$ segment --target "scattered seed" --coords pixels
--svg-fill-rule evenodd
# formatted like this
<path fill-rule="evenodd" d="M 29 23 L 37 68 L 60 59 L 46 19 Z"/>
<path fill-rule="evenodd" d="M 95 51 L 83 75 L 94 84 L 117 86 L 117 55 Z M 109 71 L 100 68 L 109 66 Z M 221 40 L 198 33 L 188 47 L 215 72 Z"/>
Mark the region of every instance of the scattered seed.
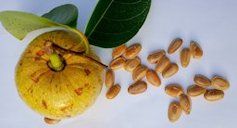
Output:
<path fill-rule="evenodd" d="M 188 87 L 187 92 L 188 95 L 194 97 L 199 96 L 205 93 L 206 91 L 206 89 L 196 85 L 191 85 L 193 86 Z"/>
<path fill-rule="evenodd" d="M 200 74 L 196 75 L 195 74 L 194 80 L 195 84 L 201 87 L 206 88 L 211 85 L 211 81 L 205 76 Z"/>
<path fill-rule="evenodd" d="M 157 73 L 153 70 L 149 69 L 146 73 L 146 77 L 148 82 L 153 85 L 158 87 L 159 85 L 160 87 L 161 81 Z"/>
<path fill-rule="evenodd" d="M 116 85 L 111 86 L 107 92 L 106 95 L 107 99 L 112 99 L 116 97 L 119 93 L 121 89 L 121 86 L 118 84 L 114 84 Z"/>
<path fill-rule="evenodd" d="M 211 80 L 211 84 L 215 89 L 222 90 L 227 90 L 228 89 L 230 85 L 228 81 L 222 77 L 220 76 L 214 76 Z"/>
<path fill-rule="evenodd" d="M 176 122 L 180 117 L 182 113 L 182 110 L 180 104 L 177 102 L 173 102 L 169 105 L 168 112 L 168 118 L 170 121 L 171 122 Z"/>
<path fill-rule="evenodd" d="M 177 38 L 173 40 L 169 46 L 167 51 L 168 51 L 169 54 L 172 54 L 176 52 L 181 46 L 183 42 L 183 40 L 181 38 Z"/>
<path fill-rule="evenodd" d="M 184 112 L 189 115 L 191 111 L 192 107 L 192 103 L 190 97 L 184 94 L 181 94 L 180 97 L 180 105 Z"/>
<path fill-rule="evenodd" d="M 163 78 L 167 78 L 171 77 L 176 74 L 179 70 L 179 68 L 177 64 L 175 63 L 170 63 L 172 64 L 168 65 L 168 67 L 164 70 L 162 74 Z"/>
<path fill-rule="evenodd" d="M 190 44 L 190 48 L 192 56 L 194 59 L 200 59 L 203 55 L 203 51 L 199 44 L 197 42 L 193 41 L 191 41 Z"/>
<path fill-rule="evenodd" d="M 114 49 L 113 48 L 112 55 L 113 60 L 114 59 L 121 56 L 125 53 L 127 47 L 124 43 L 123 45 L 121 45 L 117 47 Z"/>
<path fill-rule="evenodd" d="M 134 81 L 136 81 L 140 80 L 146 76 L 146 73 L 148 69 L 145 65 L 140 65 L 138 66 L 133 70 L 132 77 Z"/>
<path fill-rule="evenodd" d="M 124 57 L 127 59 L 132 59 L 136 57 L 139 53 L 141 51 L 142 47 L 141 45 L 137 43 L 138 44 L 134 44 L 127 48 L 124 54 Z"/>
<path fill-rule="evenodd" d="M 135 58 L 128 60 L 126 62 L 124 66 L 124 69 L 127 71 L 132 72 L 135 68 L 141 64 L 141 59 L 139 57 L 135 57 Z"/>
<path fill-rule="evenodd" d="M 56 124 L 60 122 L 60 120 L 58 119 L 52 119 L 45 117 L 44 118 L 45 123 L 50 124 Z"/>
<path fill-rule="evenodd" d="M 163 56 L 166 54 L 164 50 L 159 50 L 161 51 L 158 51 L 149 55 L 148 55 L 147 59 L 149 63 L 154 64 L 160 62 Z"/>
<path fill-rule="evenodd" d="M 180 59 L 182 67 L 186 68 L 189 64 L 191 59 L 191 53 L 189 49 L 190 48 L 186 48 L 182 49 L 182 51 L 180 53 Z"/>
<path fill-rule="evenodd" d="M 109 69 L 106 71 L 105 80 L 105 84 L 107 88 L 109 88 L 114 85 L 115 76 L 113 70 Z"/>
<path fill-rule="evenodd" d="M 167 56 L 163 56 L 160 62 L 159 61 L 156 67 L 156 71 L 160 73 L 164 73 L 162 72 L 170 65 L 170 61 L 168 57 Z"/>
<path fill-rule="evenodd" d="M 135 95 L 145 92 L 147 89 L 147 83 L 143 81 L 138 81 L 133 84 L 129 86 L 128 91 L 130 94 Z"/>
<path fill-rule="evenodd" d="M 112 70 L 116 70 L 124 67 L 125 61 L 126 60 L 122 57 L 119 57 L 111 61 L 110 66 L 110 67 Z"/>
<path fill-rule="evenodd" d="M 178 84 L 170 84 L 166 86 L 165 89 L 166 94 L 172 97 L 176 97 L 179 96 L 184 93 L 182 86 L 181 86 Z"/>
<path fill-rule="evenodd" d="M 213 90 L 207 90 L 205 94 L 204 93 L 204 98 L 209 101 L 217 101 L 224 98 L 224 92 L 221 90 L 211 89 Z"/>

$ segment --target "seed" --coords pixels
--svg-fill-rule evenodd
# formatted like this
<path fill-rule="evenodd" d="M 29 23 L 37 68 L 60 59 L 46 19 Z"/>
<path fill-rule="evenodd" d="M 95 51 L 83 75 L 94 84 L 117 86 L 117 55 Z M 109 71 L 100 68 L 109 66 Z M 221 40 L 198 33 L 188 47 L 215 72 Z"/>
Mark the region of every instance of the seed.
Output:
<path fill-rule="evenodd" d="M 164 56 L 163 56 L 161 60 L 162 61 L 159 61 L 156 67 L 156 71 L 160 73 L 161 73 L 170 65 L 170 61 L 168 57 Z"/>
<path fill-rule="evenodd" d="M 204 98 L 209 101 L 216 101 L 224 98 L 224 92 L 222 90 L 218 90 L 214 89 L 212 90 L 207 90 L 205 94 L 204 93 Z"/>
<path fill-rule="evenodd" d="M 227 90 L 228 89 L 230 85 L 228 81 L 222 77 L 220 76 L 214 76 L 211 80 L 211 84 L 215 89 L 222 90 Z"/>
<path fill-rule="evenodd" d="M 45 117 L 44 118 L 45 123 L 50 124 L 56 124 L 60 122 L 60 120 L 58 119 L 52 119 Z"/>
<path fill-rule="evenodd" d="M 115 78 L 113 70 L 109 69 L 106 71 L 105 79 L 105 83 L 106 87 L 110 88 L 113 84 L 114 86 L 114 82 Z"/>
<path fill-rule="evenodd" d="M 169 105 L 168 112 L 168 117 L 170 121 L 170 122 L 174 122 L 178 120 L 180 117 L 182 113 L 182 110 L 180 104 L 177 102 L 173 102 Z"/>
<path fill-rule="evenodd" d="M 125 70 L 131 72 L 139 65 L 141 64 L 141 61 L 139 57 L 135 57 L 134 59 L 127 60 L 124 67 Z"/>
<path fill-rule="evenodd" d="M 132 45 L 126 49 L 124 56 L 126 59 L 132 59 L 138 55 L 141 50 L 141 48 L 142 48 L 140 44 L 134 44 Z"/>
<path fill-rule="evenodd" d="M 198 74 L 199 75 L 195 75 L 194 80 L 195 84 L 201 87 L 206 88 L 210 85 L 211 85 L 211 81 L 206 77 L 204 75 Z"/>
<path fill-rule="evenodd" d="M 182 50 L 180 54 L 180 59 L 182 67 L 186 68 L 189 64 L 191 59 L 191 53 L 189 49 L 190 48 L 186 48 L 182 49 Z"/>
<path fill-rule="evenodd" d="M 170 84 L 166 86 L 165 89 L 166 94 L 172 97 L 176 97 L 179 96 L 184 93 L 183 89 L 180 85 L 176 84 Z"/>
<path fill-rule="evenodd" d="M 199 44 L 197 42 L 193 41 L 191 41 L 190 44 L 190 48 L 192 56 L 194 59 L 200 59 L 203 55 L 203 51 Z"/>
<path fill-rule="evenodd" d="M 143 65 L 140 65 L 136 67 L 133 71 L 132 76 L 134 81 L 137 81 L 145 77 L 146 73 L 148 69 L 147 67 Z"/>
<path fill-rule="evenodd" d="M 110 66 L 110 67 L 112 70 L 116 70 L 122 68 L 123 67 L 125 63 L 125 59 L 123 57 L 119 57 L 111 61 Z"/>
<path fill-rule="evenodd" d="M 168 51 L 169 54 L 172 54 L 176 52 L 181 46 L 183 42 L 183 40 L 181 38 L 177 38 L 173 40 L 169 46 L 167 51 Z"/>
<path fill-rule="evenodd" d="M 184 94 L 181 94 L 180 97 L 180 105 L 183 110 L 186 114 L 190 114 L 192 107 L 192 103 L 190 97 Z"/>
<path fill-rule="evenodd" d="M 111 86 L 107 92 L 106 95 L 107 99 L 112 99 L 116 97 L 119 93 L 121 89 L 121 86 L 118 84 L 114 84 L 116 85 Z"/>
<path fill-rule="evenodd" d="M 147 89 L 147 83 L 143 81 L 138 81 L 133 84 L 129 86 L 128 91 L 130 94 L 134 95 L 142 93 L 146 91 Z"/>
<path fill-rule="evenodd" d="M 147 71 L 146 76 L 147 79 L 149 83 L 155 86 L 160 86 L 161 82 L 161 81 L 158 75 L 155 71 L 150 69 L 150 70 Z"/>
<path fill-rule="evenodd" d="M 205 93 L 206 91 L 206 89 L 196 85 L 194 85 L 190 86 L 187 90 L 187 94 L 190 96 L 194 97 L 199 96 Z"/>
<path fill-rule="evenodd" d="M 160 51 L 150 54 L 147 58 L 148 62 L 152 64 L 159 63 L 157 62 L 161 61 L 162 57 L 166 54 L 164 50 L 160 50 Z"/>
<path fill-rule="evenodd" d="M 117 47 L 114 49 L 113 48 L 112 55 L 113 60 L 114 59 L 121 56 L 125 53 L 127 46 L 123 44 L 124 45 L 121 45 Z"/>
<path fill-rule="evenodd" d="M 175 63 L 171 63 L 163 72 L 162 74 L 163 78 L 168 78 L 174 75 L 178 72 L 179 68 L 177 64 Z"/>

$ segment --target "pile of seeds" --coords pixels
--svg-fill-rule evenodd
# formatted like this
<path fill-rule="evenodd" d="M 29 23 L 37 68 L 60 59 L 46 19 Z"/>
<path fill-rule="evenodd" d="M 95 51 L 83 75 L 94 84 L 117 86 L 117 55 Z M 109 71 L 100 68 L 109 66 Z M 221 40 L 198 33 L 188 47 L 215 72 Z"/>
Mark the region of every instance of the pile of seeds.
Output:
<path fill-rule="evenodd" d="M 121 86 L 115 82 L 115 76 L 114 71 L 122 68 L 131 73 L 134 82 L 128 87 L 128 94 L 136 95 L 145 92 L 147 89 L 147 84 L 143 77 L 146 77 L 146 79 L 151 85 L 159 87 L 162 83 L 158 74 L 161 74 L 163 78 L 169 78 L 175 75 L 179 71 L 179 67 L 177 63 L 171 62 L 167 55 L 165 50 L 159 50 L 147 56 L 147 61 L 151 64 L 156 64 L 156 68 L 153 70 L 142 64 L 141 60 L 138 55 L 142 48 L 141 44 L 136 43 L 128 47 L 126 45 L 122 45 L 114 49 L 112 53 L 112 60 L 106 73 L 105 80 L 105 84 L 108 89 L 106 95 L 107 99 L 112 99 L 116 97 L 119 93 L 121 89 Z M 223 91 L 229 89 L 229 82 L 224 78 L 220 76 L 214 76 L 211 80 L 201 74 L 197 74 L 194 78 L 194 84 L 187 89 L 187 95 L 180 84 L 170 84 L 165 87 L 166 94 L 172 97 L 178 97 L 180 101 L 175 101 L 170 104 L 168 110 L 168 117 L 171 122 L 177 121 L 180 117 L 183 110 L 187 115 L 191 113 L 192 106 L 192 102 L 190 97 L 195 97 L 204 94 L 204 98 L 209 101 L 216 101 L 221 99 L 225 96 Z M 182 67 L 185 68 L 190 64 L 191 58 L 196 59 L 200 59 L 203 55 L 203 51 L 199 44 L 195 41 L 191 41 L 189 47 L 185 47 L 181 49 L 180 54 L 180 62 Z M 182 46 L 183 42 L 182 38 L 177 38 L 172 41 L 167 50 L 167 53 L 171 55 L 178 51 L 178 49 Z"/>

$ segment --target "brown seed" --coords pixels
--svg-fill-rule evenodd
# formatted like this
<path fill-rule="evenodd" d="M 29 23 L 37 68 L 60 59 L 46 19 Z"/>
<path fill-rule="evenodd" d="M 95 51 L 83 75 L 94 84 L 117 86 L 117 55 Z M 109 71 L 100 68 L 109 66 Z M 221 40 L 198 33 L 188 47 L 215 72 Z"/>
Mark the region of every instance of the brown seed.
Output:
<path fill-rule="evenodd" d="M 60 122 L 60 120 L 58 119 L 52 119 L 45 117 L 44 118 L 45 123 L 50 124 L 56 124 Z"/>
<path fill-rule="evenodd" d="M 147 58 L 148 62 L 152 64 L 158 63 L 166 53 L 165 52 L 164 50 L 160 50 L 160 51 L 150 54 Z"/>
<path fill-rule="evenodd" d="M 181 94 L 180 97 L 180 105 L 183 110 L 186 114 L 190 114 L 192 107 L 192 103 L 190 97 L 184 94 Z"/>
<path fill-rule="evenodd" d="M 147 83 L 143 81 L 138 81 L 133 84 L 129 86 L 128 91 L 130 94 L 134 95 L 142 93 L 146 91 L 147 89 Z"/>
<path fill-rule="evenodd" d="M 176 74 L 179 70 L 179 68 L 177 64 L 175 63 L 171 63 L 163 72 L 162 74 L 163 78 L 167 78 L 171 77 Z"/>
<path fill-rule="evenodd" d="M 127 47 L 124 43 L 123 45 L 121 45 L 113 49 L 112 54 L 112 58 L 114 59 L 121 56 L 125 53 Z"/>
<path fill-rule="evenodd" d="M 119 93 L 121 89 L 121 86 L 118 84 L 116 84 L 111 87 L 109 89 L 106 94 L 107 99 L 112 99 L 116 97 Z"/>
<path fill-rule="evenodd" d="M 141 48 L 142 48 L 140 44 L 134 44 L 132 45 L 126 49 L 124 56 L 126 59 L 132 59 L 138 55 L 141 50 Z"/>
<path fill-rule="evenodd" d="M 205 93 L 206 91 L 206 89 L 196 85 L 194 85 L 190 86 L 187 90 L 187 94 L 190 96 L 194 97 L 199 96 Z"/>
<path fill-rule="evenodd" d="M 143 65 L 140 65 L 138 66 L 133 70 L 132 77 L 134 81 L 136 81 L 140 80 L 146 76 L 146 73 L 148 69 L 147 67 Z"/>
<path fill-rule="evenodd" d="M 159 61 L 156 67 L 156 71 L 160 73 L 164 73 L 162 72 L 170 65 L 170 61 L 168 57 L 167 56 L 163 56 L 161 60 L 162 61 Z"/>
<path fill-rule="evenodd" d="M 115 78 L 113 70 L 109 69 L 106 71 L 105 79 L 105 83 L 106 87 L 110 88 L 110 87 L 114 85 L 114 82 Z"/>
<path fill-rule="evenodd" d="M 189 49 L 190 48 L 186 48 L 182 49 L 182 51 L 180 53 L 180 59 L 182 67 L 186 68 L 189 64 L 191 59 L 191 53 Z"/>
<path fill-rule="evenodd" d="M 183 42 L 184 41 L 180 38 L 177 38 L 173 40 L 169 46 L 167 51 L 168 51 L 169 54 L 175 53 L 181 46 Z"/>
<path fill-rule="evenodd" d="M 211 85 L 211 81 L 206 77 L 204 75 L 198 74 L 199 75 L 195 75 L 194 80 L 195 84 L 201 87 L 206 88 L 210 85 Z"/>
<path fill-rule="evenodd" d="M 127 71 L 132 72 L 135 68 L 141 64 L 141 61 L 139 57 L 135 57 L 135 58 L 128 60 L 126 62 L 124 66 L 124 69 Z"/>
<path fill-rule="evenodd" d="M 174 122 L 178 120 L 180 117 L 182 113 L 182 110 L 180 104 L 177 102 L 173 102 L 169 105 L 168 112 L 168 120 L 169 118 L 170 122 Z"/>
<path fill-rule="evenodd" d="M 165 89 L 166 94 L 170 96 L 175 97 L 179 96 L 184 93 L 183 88 L 178 84 L 170 84 L 166 86 Z"/>
<path fill-rule="evenodd" d="M 222 77 L 220 76 L 214 76 L 211 80 L 211 84 L 215 89 L 222 90 L 227 90 L 228 89 L 230 85 L 228 81 Z"/>
<path fill-rule="evenodd" d="M 224 98 L 224 92 L 222 90 L 218 90 L 214 89 L 212 90 L 207 90 L 205 94 L 204 93 L 204 98 L 209 101 L 216 101 Z"/>
<path fill-rule="evenodd" d="M 203 55 L 203 51 L 199 44 L 197 42 L 193 41 L 191 41 L 190 44 L 190 48 L 192 56 L 194 59 L 200 59 Z"/>
<path fill-rule="evenodd" d="M 111 61 L 110 66 L 110 67 L 112 70 L 116 70 L 124 67 L 125 61 L 126 60 L 122 57 L 119 57 Z"/>
<path fill-rule="evenodd" d="M 146 75 L 147 81 L 151 84 L 155 86 L 160 86 L 161 82 L 161 81 L 158 75 L 155 71 L 150 69 L 150 70 L 147 71 Z"/>

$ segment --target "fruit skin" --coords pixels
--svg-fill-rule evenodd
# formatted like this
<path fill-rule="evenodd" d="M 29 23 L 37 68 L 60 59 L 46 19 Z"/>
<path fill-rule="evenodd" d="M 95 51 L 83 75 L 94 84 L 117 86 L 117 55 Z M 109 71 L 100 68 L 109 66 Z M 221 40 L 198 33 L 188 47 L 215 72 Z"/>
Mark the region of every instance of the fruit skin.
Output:
<path fill-rule="evenodd" d="M 18 64 L 16 68 L 16 85 L 18 92 L 20 96 L 27 105 L 35 111 L 48 118 L 55 119 L 60 119 L 72 117 L 82 113 L 92 105 L 95 101 L 101 90 L 103 82 L 103 67 L 78 54 L 73 52 L 82 52 L 83 50 L 80 45 L 79 41 L 72 39 L 76 37 L 69 38 L 75 33 L 63 30 L 57 30 L 55 31 L 47 32 L 41 35 L 36 38 L 30 43 L 21 57 Z M 60 71 L 54 71 L 48 66 L 49 56 L 52 52 L 52 51 L 56 52 L 64 59 L 65 67 Z M 53 45 L 57 45 L 62 49 L 57 50 L 50 46 L 47 46 L 51 43 L 55 44 Z M 94 57 L 93 53 L 87 56 Z M 68 50 L 73 51 L 71 54 Z"/>

